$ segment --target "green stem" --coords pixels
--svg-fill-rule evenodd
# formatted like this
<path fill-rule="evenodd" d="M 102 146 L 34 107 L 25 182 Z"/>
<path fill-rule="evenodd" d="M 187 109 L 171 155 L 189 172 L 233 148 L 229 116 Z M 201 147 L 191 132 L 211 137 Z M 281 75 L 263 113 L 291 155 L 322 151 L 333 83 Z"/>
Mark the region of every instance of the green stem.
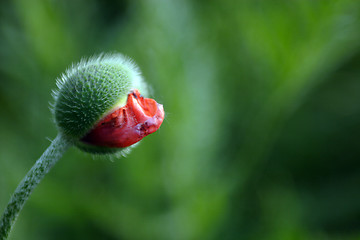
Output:
<path fill-rule="evenodd" d="M 21 182 L 16 189 L 9 202 L 5 209 L 0 221 L 0 240 L 6 240 L 14 224 L 19 213 L 27 200 L 34 189 L 54 165 L 62 156 L 71 145 L 71 143 L 60 134 L 52 141 L 50 146 L 46 150 L 43 154 L 36 162 Z"/>

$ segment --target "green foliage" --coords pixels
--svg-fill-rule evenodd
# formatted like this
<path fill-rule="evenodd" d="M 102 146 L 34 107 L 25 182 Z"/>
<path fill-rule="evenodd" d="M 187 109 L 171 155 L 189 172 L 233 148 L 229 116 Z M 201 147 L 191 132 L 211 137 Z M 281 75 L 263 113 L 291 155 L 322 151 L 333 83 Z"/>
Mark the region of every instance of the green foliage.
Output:
<path fill-rule="evenodd" d="M 167 117 L 160 130 L 146 139 L 127 157 L 110 161 L 88 160 L 92 157 L 74 149 L 68 152 L 34 193 L 25 207 L 14 230 L 13 239 L 162 239 L 166 240 L 201 239 L 360 239 L 360 194 L 358 187 L 360 172 L 358 137 L 360 133 L 360 45 L 360 2 L 355 0 L 290 0 L 155 1 L 84 1 L 15 0 L 0 2 L 0 208 L 5 206 L 18 183 L 49 143 L 43 136 L 55 137 L 56 132 L 48 107 L 51 89 L 55 89 L 55 80 L 70 63 L 79 61 L 82 57 L 104 52 L 121 52 L 137 61 L 146 80 L 153 88 L 152 96 L 165 107 Z"/>

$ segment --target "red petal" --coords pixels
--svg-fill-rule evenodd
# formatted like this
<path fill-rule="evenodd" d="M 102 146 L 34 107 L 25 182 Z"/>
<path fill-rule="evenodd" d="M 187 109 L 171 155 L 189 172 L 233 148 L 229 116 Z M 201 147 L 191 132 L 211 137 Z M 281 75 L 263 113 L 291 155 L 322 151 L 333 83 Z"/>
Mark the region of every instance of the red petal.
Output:
<path fill-rule="evenodd" d="M 127 104 L 125 106 L 118 109 L 108 115 L 97 124 L 95 128 L 90 131 L 86 136 L 81 139 L 82 141 L 92 145 L 110 147 L 115 147 L 122 148 L 127 147 L 139 141 L 146 136 L 158 130 L 164 119 L 164 110 L 162 105 L 157 103 L 155 100 L 141 96 L 138 90 L 135 89 L 132 93 L 128 94 Z"/>

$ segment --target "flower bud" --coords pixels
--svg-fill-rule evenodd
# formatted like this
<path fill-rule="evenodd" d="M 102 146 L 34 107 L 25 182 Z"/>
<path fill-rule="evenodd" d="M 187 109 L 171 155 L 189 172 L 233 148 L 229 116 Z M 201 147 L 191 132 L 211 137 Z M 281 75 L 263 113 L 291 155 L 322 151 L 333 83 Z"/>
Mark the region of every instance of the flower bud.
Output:
<path fill-rule="evenodd" d="M 146 94 L 148 89 L 142 78 L 138 67 L 130 60 L 119 54 L 112 54 L 84 60 L 68 69 L 57 82 L 58 88 L 54 95 L 55 101 L 53 109 L 56 124 L 60 132 L 65 136 L 74 141 L 77 146 L 83 150 L 94 153 L 112 153 L 130 146 L 136 143 L 146 136 L 156 131 L 162 123 L 164 118 L 164 113 L 163 106 L 152 99 L 145 98 L 139 93 Z"/>

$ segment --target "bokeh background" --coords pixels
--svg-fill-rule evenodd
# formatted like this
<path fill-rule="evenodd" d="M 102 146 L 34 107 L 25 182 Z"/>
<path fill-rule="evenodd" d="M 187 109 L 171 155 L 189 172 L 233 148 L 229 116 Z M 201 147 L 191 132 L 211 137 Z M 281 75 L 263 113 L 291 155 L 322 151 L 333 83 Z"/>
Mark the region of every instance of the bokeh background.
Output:
<path fill-rule="evenodd" d="M 148 137 L 125 158 L 95 158 L 74 148 L 70 149 L 34 192 L 19 217 L 10 239 L 60 240 L 64 239 L 187 240 L 220 239 L 292 239 L 327 240 L 360 239 L 360 1 L 356 0 L 193 0 L 78 0 L 74 1 L 48 0 L 1 0 L 0 5 L 0 207 L 1 213 L 18 183 L 57 134 L 49 108 L 56 78 L 74 61 L 103 52 L 120 52 L 131 57 L 138 63 L 153 91 L 152 96 L 166 108 L 166 120 L 158 132 Z"/>

